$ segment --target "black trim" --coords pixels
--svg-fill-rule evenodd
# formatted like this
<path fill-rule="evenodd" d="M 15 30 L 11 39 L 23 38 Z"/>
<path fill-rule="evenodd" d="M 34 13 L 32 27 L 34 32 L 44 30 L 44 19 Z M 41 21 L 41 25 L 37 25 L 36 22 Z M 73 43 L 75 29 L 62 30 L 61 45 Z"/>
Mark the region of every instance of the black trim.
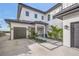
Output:
<path fill-rule="evenodd" d="M 17 18 L 16 20 L 12 19 L 6 19 L 4 20 L 8 23 L 13 22 L 18 23 L 29 24 L 40 24 L 47 25 L 49 24 L 41 21 L 32 21 L 20 20 L 18 22 Z"/>

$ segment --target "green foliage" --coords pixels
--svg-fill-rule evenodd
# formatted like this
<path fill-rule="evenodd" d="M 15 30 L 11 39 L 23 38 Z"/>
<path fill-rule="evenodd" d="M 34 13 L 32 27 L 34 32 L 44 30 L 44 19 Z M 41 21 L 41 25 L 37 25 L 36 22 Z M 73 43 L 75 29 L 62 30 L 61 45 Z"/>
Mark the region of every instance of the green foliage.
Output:
<path fill-rule="evenodd" d="M 46 42 L 46 40 L 44 40 L 36 38 L 35 41 L 41 43 Z"/>
<path fill-rule="evenodd" d="M 30 33 L 31 33 L 30 38 L 35 39 L 37 36 L 37 32 L 36 34 L 34 30 L 31 30 Z"/>
<path fill-rule="evenodd" d="M 60 38 L 63 39 L 63 29 L 61 29 L 60 34 Z"/>
<path fill-rule="evenodd" d="M 63 35 L 63 30 L 61 29 L 56 26 L 51 26 L 51 27 L 50 31 L 52 32 L 48 32 L 49 37 L 52 38 L 57 39 L 55 40 L 62 39 Z"/>
<path fill-rule="evenodd" d="M 51 38 L 52 36 L 52 32 L 48 32 L 49 37 Z"/>
<path fill-rule="evenodd" d="M 34 40 L 39 43 L 47 42 L 45 41 L 47 40 L 43 40 L 36 37 L 38 37 L 37 33 L 35 33 L 35 30 L 31 29 L 33 30 L 29 30 L 29 31 L 31 34 L 30 33 L 29 38 Z"/>

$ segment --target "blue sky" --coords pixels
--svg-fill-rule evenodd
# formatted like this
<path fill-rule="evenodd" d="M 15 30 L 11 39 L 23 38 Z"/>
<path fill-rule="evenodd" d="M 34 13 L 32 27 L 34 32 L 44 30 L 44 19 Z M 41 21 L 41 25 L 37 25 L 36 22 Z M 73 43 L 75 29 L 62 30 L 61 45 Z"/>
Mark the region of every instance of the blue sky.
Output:
<path fill-rule="evenodd" d="M 8 30 L 8 24 L 3 20 L 6 19 L 16 19 L 17 15 L 17 5 L 19 4 L 15 3 L 0 3 L 0 28 L 1 26 L 0 30 L 4 30 L 2 31 L 7 30 Z M 46 11 L 55 5 L 56 4 L 50 3 L 28 3 L 26 4 L 37 9 L 44 11 Z"/>

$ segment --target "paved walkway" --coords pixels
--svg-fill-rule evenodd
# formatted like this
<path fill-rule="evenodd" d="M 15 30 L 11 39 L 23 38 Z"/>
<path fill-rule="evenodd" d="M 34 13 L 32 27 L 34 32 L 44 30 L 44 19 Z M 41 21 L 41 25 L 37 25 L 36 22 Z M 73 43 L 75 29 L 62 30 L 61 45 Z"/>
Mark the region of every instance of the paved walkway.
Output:
<path fill-rule="evenodd" d="M 49 42 L 46 42 L 46 43 L 40 43 L 40 44 L 37 43 L 34 43 L 34 44 L 28 46 L 31 51 L 28 52 L 28 53 L 25 54 L 21 54 L 17 56 L 79 56 L 79 49 L 78 48 L 69 48 L 69 47 L 62 46 L 62 42 L 56 41 L 55 40 L 52 40 L 53 41 L 49 40 Z M 51 43 L 48 43 L 51 42 Z M 40 46 L 43 45 L 43 46 Z M 40 45 L 40 44 L 42 44 Z M 52 48 L 54 48 L 52 49 Z"/>
<path fill-rule="evenodd" d="M 13 55 L 11 56 L 20 54 L 25 53 L 29 53 L 27 52 L 31 50 L 30 49 L 29 50 L 28 45 L 30 45 L 36 42 L 33 41 L 28 39 L 22 39 L 12 40 L 8 40 L 9 38 L 9 36 L 4 36 L 6 37 L 0 37 L 0 56 L 8 56 Z"/>
<path fill-rule="evenodd" d="M 63 42 L 51 39 L 47 38 L 39 37 L 40 38 L 47 41 L 49 43 L 54 44 L 52 45 L 62 46 L 63 44 Z"/>
<path fill-rule="evenodd" d="M 55 49 L 51 50 L 49 50 L 41 46 L 37 43 L 34 44 L 29 46 L 29 48 L 32 50 L 28 52 L 30 53 L 26 54 L 28 53 L 24 54 L 17 55 L 20 56 L 79 56 L 79 49 L 66 47 L 65 46 L 61 46 Z"/>

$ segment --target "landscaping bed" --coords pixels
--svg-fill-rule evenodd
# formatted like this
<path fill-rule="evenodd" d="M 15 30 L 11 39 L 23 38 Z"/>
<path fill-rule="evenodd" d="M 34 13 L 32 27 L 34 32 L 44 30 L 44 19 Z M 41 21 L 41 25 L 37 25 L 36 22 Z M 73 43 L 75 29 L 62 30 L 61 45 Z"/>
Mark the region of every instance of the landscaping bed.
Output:
<path fill-rule="evenodd" d="M 35 42 L 42 43 L 47 41 L 39 38 L 28 38 L 35 41 Z"/>

